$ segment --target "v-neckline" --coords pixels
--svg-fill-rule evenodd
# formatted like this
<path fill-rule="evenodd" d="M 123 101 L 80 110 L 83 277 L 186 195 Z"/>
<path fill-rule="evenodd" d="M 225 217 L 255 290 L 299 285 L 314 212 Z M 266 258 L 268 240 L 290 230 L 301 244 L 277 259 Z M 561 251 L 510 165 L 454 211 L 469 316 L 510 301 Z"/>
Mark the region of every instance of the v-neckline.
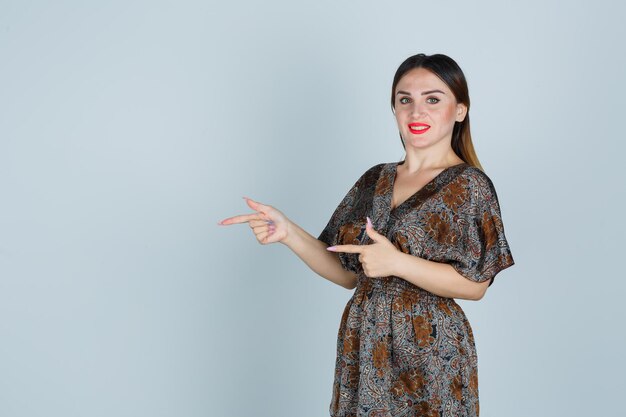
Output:
<path fill-rule="evenodd" d="M 398 165 L 401 163 L 395 161 L 392 165 L 390 172 L 390 177 L 389 206 L 390 212 L 394 212 L 415 198 L 419 194 L 426 189 L 427 189 L 441 177 L 444 173 L 453 168 L 458 167 L 464 165 L 468 163 L 464 162 L 458 164 L 449 166 L 445 168 L 423 186 L 403 201 L 396 206 L 392 208 L 391 206 L 393 202 L 394 196 L 394 189 L 396 181 Z"/>

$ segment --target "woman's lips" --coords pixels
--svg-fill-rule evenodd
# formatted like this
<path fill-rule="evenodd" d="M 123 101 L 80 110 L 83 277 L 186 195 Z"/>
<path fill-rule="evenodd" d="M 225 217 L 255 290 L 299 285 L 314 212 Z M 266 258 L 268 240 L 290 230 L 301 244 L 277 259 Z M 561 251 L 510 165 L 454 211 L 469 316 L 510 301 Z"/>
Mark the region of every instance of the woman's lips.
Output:
<path fill-rule="evenodd" d="M 430 126 L 426 124 L 420 123 L 412 123 L 408 125 L 410 132 L 414 134 L 422 134 L 429 130 Z"/>

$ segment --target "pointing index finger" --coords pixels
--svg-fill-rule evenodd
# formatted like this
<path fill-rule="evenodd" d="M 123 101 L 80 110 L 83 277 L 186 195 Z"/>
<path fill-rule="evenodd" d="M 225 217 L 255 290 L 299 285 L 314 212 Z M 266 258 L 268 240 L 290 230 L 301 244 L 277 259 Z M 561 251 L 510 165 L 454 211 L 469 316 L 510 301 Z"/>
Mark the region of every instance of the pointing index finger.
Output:
<path fill-rule="evenodd" d="M 327 248 L 327 250 L 335 252 L 354 253 L 361 253 L 363 249 L 361 245 L 335 245 L 337 246 L 332 246 Z"/>
<path fill-rule="evenodd" d="M 247 222 L 251 220 L 265 220 L 257 213 L 252 213 L 254 214 L 241 215 L 230 217 L 222 220 L 217 224 L 223 225 L 227 225 L 234 224 L 243 223 Z"/>

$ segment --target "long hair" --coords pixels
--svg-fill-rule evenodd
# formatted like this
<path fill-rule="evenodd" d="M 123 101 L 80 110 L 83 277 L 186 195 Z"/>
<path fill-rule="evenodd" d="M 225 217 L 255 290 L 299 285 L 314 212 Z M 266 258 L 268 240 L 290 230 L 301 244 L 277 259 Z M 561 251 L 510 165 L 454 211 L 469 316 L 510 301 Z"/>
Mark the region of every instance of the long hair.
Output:
<path fill-rule="evenodd" d="M 407 58 L 398 68 L 394 76 L 391 93 L 391 102 L 392 112 L 395 112 L 395 90 L 399 81 L 408 71 L 418 68 L 425 68 L 437 76 L 449 87 L 456 99 L 457 103 L 463 103 L 467 108 L 467 112 L 463 122 L 455 122 L 452 135 L 451 146 L 455 153 L 468 164 L 483 170 L 474 149 L 471 136 L 469 115 L 470 103 L 467 81 L 459 65 L 451 58 L 443 54 L 426 55 L 422 53 Z M 404 149 L 406 150 L 404 141 L 400 133 L 400 138 Z"/>

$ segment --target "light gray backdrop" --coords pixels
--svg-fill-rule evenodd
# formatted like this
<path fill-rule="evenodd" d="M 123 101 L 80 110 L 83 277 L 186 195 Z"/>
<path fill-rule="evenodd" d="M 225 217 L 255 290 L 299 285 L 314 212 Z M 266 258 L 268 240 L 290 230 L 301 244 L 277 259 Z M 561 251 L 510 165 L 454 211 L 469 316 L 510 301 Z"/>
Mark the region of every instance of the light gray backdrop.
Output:
<path fill-rule="evenodd" d="M 502 272 L 480 302 L 459 301 L 473 325 L 479 358 L 481 417 L 620 415 L 624 387 L 623 272 L 624 227 L 623 122 L 625 82 L 623 7 L 612 1 L 436 2 L 313 1 L 173 2 L 113 2 L 0 2 L 0 416 L 37 416 L 286 416 L 319 417 L 328 415 L 339 321 L 350 292 L 316 275 L 282 244 L 259 246 L 246 224 L 219 228 L 218 219 L 250 212 L 241 197 L 245 195 L 276 207 L 316 237 L 347 190 L 366 169 L 377 163 L 398 160 L 404 156 L 388 101 L 393 73 L 406 57 L 419 52 L 448 54 L 458 61 L 470 82 L 472 131 L 478 156 L 496 187 L 516 266 Z"/>

